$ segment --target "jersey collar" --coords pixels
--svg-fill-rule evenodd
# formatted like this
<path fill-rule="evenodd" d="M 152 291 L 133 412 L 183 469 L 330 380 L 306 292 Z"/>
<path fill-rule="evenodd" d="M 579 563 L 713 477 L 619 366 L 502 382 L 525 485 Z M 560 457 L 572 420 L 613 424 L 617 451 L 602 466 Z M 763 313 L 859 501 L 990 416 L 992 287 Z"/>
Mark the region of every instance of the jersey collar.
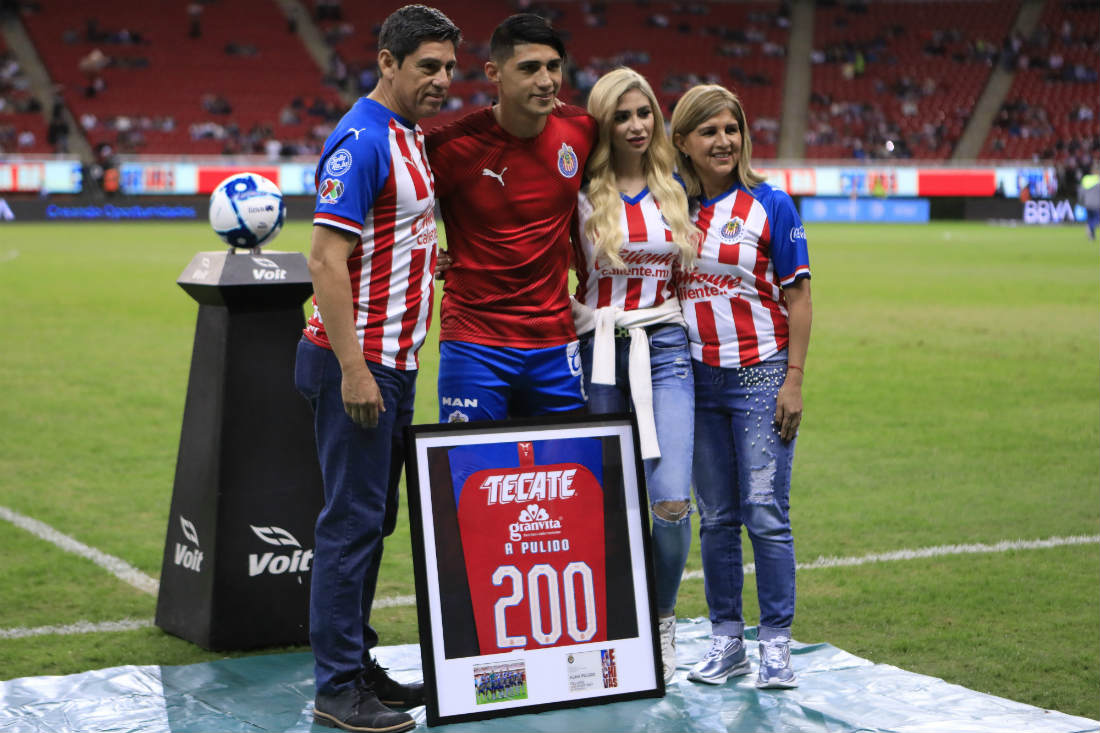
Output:
<path fill-rule="evenodd" d="M 704 207 L 708 207 L 727 197 L 731 194 L 738 190 L 748 190 L 739 182 L 737 182 L 724 192 L 711 199 L 706 199 L 701 193 L 699 199 L 700 205 Z"/>
<path fill-rule="evenodd" d="M 405 127 L 410 130 L 416 129 L 416 124 L 408 120 L 377 101 L 366 97 L 360 99 L 368 105 L 376 107 L 378 111 L 382 112 L 387 116 L 396 120 Z"/>

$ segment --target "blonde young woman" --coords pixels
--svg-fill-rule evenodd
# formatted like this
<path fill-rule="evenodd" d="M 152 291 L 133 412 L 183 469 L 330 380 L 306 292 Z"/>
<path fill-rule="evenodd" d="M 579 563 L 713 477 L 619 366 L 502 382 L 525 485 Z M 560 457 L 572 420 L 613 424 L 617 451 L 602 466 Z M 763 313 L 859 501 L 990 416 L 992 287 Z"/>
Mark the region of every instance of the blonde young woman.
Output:
<path fill-rule="evenodd" d="M 680 154 L 679 171 L 692 202 L 692 215 L 703 237 L 695 270 L 681 282 L 679 293 L 690 338 L 695 380 L 694 484 L 700 519 L 701 554 L 712 630 L 712 646 L 688 676 L 695 681 L 716 684 L 751 671 L 743 640 L 741 528 L 746 527 L 753 546 L 760 608 L 758 688 L 788 688 L 797 686 L 789 649 L 795 606 L 795 560 L 789 513 L 790 481 L 796 434 L 802 413 L 801 386 L 811 326 L 810 274 L 805 231 L 789 194 L 766 183 L 752 168 L 749 129 L 740 99 L 719 85 L 694 86 L 678 102 L 671 120 L 672 139 Z"/>
<path fill-rule="evenodd" d="M 573 311 L 580 341 L 584 384 L 591 413 L 624 412 L 633 407 L 638 419 L 642 453 L 652 513 L 652 534 L 664 679 L 670 683 L 675 673 L 675 603 L 691 540 L 689 515 L 694 392 L 690 354 L 683 316 L 675 294 L 677 277 L 694 262 L 696 231 L 689 218 L 685 190 L 673 176 L 676 154 L 667 136 L 659 105 L 647 80 L 632 69 L 619 68 L 601 77 L 589 93 L 588 110 L 599 124 L 599 141 L 590 155 L 586 170 L 588 183 L 579 195 L 575 255 L 578 282 Z"/>

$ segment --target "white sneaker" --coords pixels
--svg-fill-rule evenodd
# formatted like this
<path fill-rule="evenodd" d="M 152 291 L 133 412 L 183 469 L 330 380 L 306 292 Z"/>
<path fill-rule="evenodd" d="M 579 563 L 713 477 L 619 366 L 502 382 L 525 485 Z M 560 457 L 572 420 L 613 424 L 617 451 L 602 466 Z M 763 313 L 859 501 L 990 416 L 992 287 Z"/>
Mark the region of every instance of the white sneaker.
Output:
<path fill-rule="evenodd" d="M 676 669 L 676 640 L 675 636 L 676 626 L 676 616 L 672 616 L 665 618 L 659 618 L 659 633 L 664 681 L 666 685 L 670 684 L 674 677 Z"/>

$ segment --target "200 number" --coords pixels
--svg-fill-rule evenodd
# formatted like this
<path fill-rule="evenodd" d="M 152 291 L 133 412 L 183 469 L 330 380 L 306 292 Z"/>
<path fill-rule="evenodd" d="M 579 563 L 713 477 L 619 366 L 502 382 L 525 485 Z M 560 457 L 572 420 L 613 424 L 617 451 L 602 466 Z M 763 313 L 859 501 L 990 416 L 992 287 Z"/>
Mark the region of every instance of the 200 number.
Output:
<path fill-rule="evenodd" d="M 597 633 L 594 583 L 591 569 L 584 562 L 572 562 L 562 571 L 560 584 L 557 571 L 550 564 L 536 564 L 529 570 L 525 578 L 519 569 L 511 565 L 499 566 L 492 575 L 493 585 L 500 586 L 507 580 L 511 580 L 511 593 L 496 600 L 494 610 L 497 646 L 502 649 L 527 646 L 527 637 L 508 635 L 505 610 L 522 602 L 527 591 L 531 633 L 540 645 L 547 646 L 557 643 L 562 635 L 561 600 L 560 588 L 564 587 L 565 631 L 572 640 L 579 643 L 591 640 Z M 544 626 L 542 610 L 545 605 L 550 610 L 549 629 Z M 579 626 L 578 599 L 583 603 L 584 628 Z M 576 598 L 576 579 L 580 576 L 583 599 Z M 540 579 L 545 579 L 546 599 L 542 598 Z"/>

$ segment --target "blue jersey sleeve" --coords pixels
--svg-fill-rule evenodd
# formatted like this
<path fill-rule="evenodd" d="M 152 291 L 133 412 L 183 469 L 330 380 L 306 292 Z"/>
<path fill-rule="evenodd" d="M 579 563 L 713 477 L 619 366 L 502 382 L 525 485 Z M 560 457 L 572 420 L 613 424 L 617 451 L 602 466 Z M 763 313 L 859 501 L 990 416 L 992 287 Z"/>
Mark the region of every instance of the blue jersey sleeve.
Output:
<path fill-rule="evenodd" d="M 516 442 L 485 444 L 452 447 L 448 453 L 451 469 L 455 506 L 459 507 L 462 490 L 468 478 L 475 473 L 482 470 L 514 467 L 518 465 Z"/>
<path fill-rule="evenodd" d="M 805 229 L 791 197 L 784 191 L 769 186 L 769 194 L 766 199 L 765 203 L 771 234 L 771 256 L 777 276 L 781 285 L 785 287 L 791 285 L 799 278 L 810 278 L 810 272 Z"/>
<path fill-rule="evenodd" d="M 391 158 L 387 126 L 373 125 L 368 128 L 348 130 L 346 135 L 328 144 L 316 170 L 317 194 L 314 222 L 360 233 L 375 202 L 391 174 Z"/>

